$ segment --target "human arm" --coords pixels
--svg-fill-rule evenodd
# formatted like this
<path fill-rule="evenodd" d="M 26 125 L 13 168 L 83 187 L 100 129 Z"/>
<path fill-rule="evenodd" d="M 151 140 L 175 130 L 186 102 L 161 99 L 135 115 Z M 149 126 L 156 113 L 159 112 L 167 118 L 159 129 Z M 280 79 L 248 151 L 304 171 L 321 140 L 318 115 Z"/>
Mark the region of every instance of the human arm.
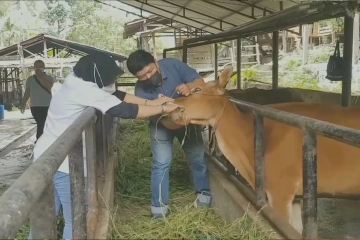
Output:
<path fill-rule="evenodd" d="M 153 100 L 154 96 L 150 94 L 147 94 L 139 85 L 139 83 L 137 83 L 135 87 L 135 96 L 138 97 L 142 99 L 147 99 L 149 103 L 160 104 L 155 102 L 158 101 L 163 101 L 163 102 L 167 100 L 166 97 L 161 97 Z M 160 114 L 153 116 L 149 117 L 149 119 L 150 121 L 155 123 L 159 122 L 163 124 L 166 128 L 171 129 L 177 129 L 183 127 L 179 125 L 178 125 L 173 122 L 168 120 L 167 118 L 163 118 L 161 114 Z"/>
<path fill-rule="evenodd" d="M 22 100 L 20 108 L 21 113 L 24 113 L 26 105 L 29 99 L 30 95 L 30 76 L 26 81 L 25 88 L 25 92 L 23 97 Z"/>
<path fill-rule="evenodd" d="M 198 86 L 204 85 L 205 83 L 203 79 L 196 70 L 190 67 L 185 63 L 181 61 L 177 61 L 176 63 L 176 67 L 180 74 L 182 84 L 177 87 L 177 92 L 185 96 L 187 96 L 191 93 L 191 89 L 192 89 Z"/>
<path fill-rule="evenodd" d="M 168 104 L 161 106 L 147 106 L 121 102 L 120 104 L 113 107 L 109 109 L 106 113 L 113 116 L 118 117 L 125 119 L 141 119 L 150 117 L 156 115 L 161 115 L 172 112 L 173 111 L 178 108 L 178 106 L 174 104 Z"/>
<path fill-rule="evenodd" d="M 99 110 L 104 114 L 109 114 L 116 117 L 127 119 L 145 118 L 156 115 L 161 114 L 168 113 L 176 109 L 179 105 L 171 104 L 167 104 L 163 106 L 146 106 L 135 104 L 123 102 L 116 96 L 110 94 L 98 88 L 99 87 L 95 84 L 88 88 L 86 94 L 77 100 L 79 104 L 90 107 L 93 107 Z"/>
<path fill-rule="evenodd" d="M 122 91 L 116 90 L 112 95 L 116 96 L 116 97 L 122 101 L 129 103 L 141 105 L 152 106 L 159 106 L 167 102 L 172 102 L 175 100 L 168 97 L 161 97 L 157 99 L 153 100 L 150 100 L 133 95 Z"/>
<path fill-rule="evenodd" d="M 36 77 L 43 86 L 50 92 L 54 82 L 54 79 L 50 76 L 46 76 L 46 74 L 39 69 L 36 69 L 35 71 L 35 75 Z"/>

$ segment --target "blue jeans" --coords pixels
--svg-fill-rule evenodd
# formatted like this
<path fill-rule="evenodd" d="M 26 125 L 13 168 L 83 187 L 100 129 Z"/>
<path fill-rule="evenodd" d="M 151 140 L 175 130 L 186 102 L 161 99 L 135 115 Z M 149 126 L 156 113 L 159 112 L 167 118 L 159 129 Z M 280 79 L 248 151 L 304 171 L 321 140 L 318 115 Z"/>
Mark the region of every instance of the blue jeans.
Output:
<path fill-rule="evenodd" d="M 151 145 L 153 156 L 153 163 L 151 179 L 152 201 L 152 214 L 164 214 L 162 206 L 169 204 L 169 173 L 172 161 L 173 153 L 173 141 L 175 137 L 182 143 L 184 141 L 182 148 L 186 156 L 189 161 L 193 176 L 196 193 L 200 193 L 205 192 L 210 193 L 210 189 L 208 175 L 207 167 L 205 159 L 205 145 L 204 147 L 201 131 L 201 127 L 193 125 L 189 125 L 187 128 L 187 134 L 185 127 L 177 130 L 170 130 L 158 124 L 157 129 L 155 123 L 150 123 L 150 131 Z"/>
<path fill-rule="evenodd" d="M 69 174 L 61 172 L 58 171 L 54 176 L 55 200 L 55 207 L 56 215 L 59 215 L 60 211 L 61 207 L 62 208 L 63 216 L 64 216 L 65 224 L 63 232 L 63 239 L 71 239 L 73 238 L 72 227 L 72 214 L 71 203 L 70 182 L 70 178 Z M 29 239 L 33 239 L 31 230 L 30 229 Z"/>

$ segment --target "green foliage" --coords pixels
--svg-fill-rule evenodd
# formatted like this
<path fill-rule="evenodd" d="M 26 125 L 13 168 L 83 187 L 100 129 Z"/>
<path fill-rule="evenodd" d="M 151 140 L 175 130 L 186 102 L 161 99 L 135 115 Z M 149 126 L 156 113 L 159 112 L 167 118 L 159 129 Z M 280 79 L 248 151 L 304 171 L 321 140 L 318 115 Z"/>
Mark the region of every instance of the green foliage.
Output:
<path fill-rule="evenodd" d="M 287 64 L 286 69 L 288 70 L 292 70 L 300 66 L 301 66 L 301 62 L 300 61 L 290 60 L 291 61 Z"/>
<path fill-rule="evenodd" d="M 9 46 L 13 44 L 17 40 L 16 38 L 18 35 L 19 28 L 11 21 L 10 17 L 8 17 L 3 26 L 1 30 L 1 34 L 3 39 L 3 44 L 4 42 L 5 46 Z"/>
<path fill-rule="evenodd" d="M 136 49 L 136 40 L 132 39 L 123 39 L 123 30 L 124 22 L 117 20 L 115 20 L 110 17 L 106 16 L 102 16 L 92 15 L 93 16 L 88 16 L 86 21 L 74 26 L 71 30 L 68 36 L 69 40 L 75 41 L 90 45 L 97 48 L 107 50 L 118 53 L 127 54 L 131 53 L 132 51 Z"/>
<path fill-rule="evenodd" d="M 328 62 L 330 55 L 331 54 L 326 53 L 325 54 L 314 56 L 309 58 L 309 62 L 310 64 L 315 63 L 324 63 Z"/>
<path fill-rule="evenodd" d="M 339 17 L 341 18 L 336 18 L 324 20 L 319 22 L 319 25 L 322 26 L 327 26 L 327 25 L 331 27 L 334 31 L 339 32 L 343 31 L 344 23 L 344 17 Z"/>
<path fill-rule="evenodd" d="M 316 90 L 322 90 L 318 85 L 319 81 L 315 75 L 307 72 L 300 72 L 294 75 L 293 74 L 291 81 L 284 84 L 284 86 L 289 87 L 305 89 Z"/>
<path fill-rule="evenodd" d="M 51 34 L 54 34 L 59 35 L 66 29 L 67 25 L 67 21 L 69 13 L 67 9 L 67 1 L 51 0 L 47 0 L 43 2 L 45 3 L 47 9 L 41 12 L 40 16 L 50 27 L 50 29 L 55 29 L 51 31 Z"/>
<path fill-rule="evenodd" d="M 242 74 L 246 80 L 256 80 L 259 76 L 259 74 L 257 70 L 251 67 L 246 66 L 245 70 Z"/>

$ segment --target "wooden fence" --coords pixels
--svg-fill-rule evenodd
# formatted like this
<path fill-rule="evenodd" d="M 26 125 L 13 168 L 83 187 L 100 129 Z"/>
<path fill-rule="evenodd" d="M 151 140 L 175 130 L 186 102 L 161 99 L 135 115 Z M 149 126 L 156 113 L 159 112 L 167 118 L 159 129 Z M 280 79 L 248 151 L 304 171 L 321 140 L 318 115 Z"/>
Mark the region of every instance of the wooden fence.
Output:
<path fill-rule="evenodd" d="M 30 218 L 33 239 L 57 239 L 56 222 L 54 199 L 53 176 L 68 154 L 69 156 L 73 226 L 73 239 L 89 239 L 100 238 L 97 233 L 99 211 L 102 204 L 98 196 L 109 182 L 104 181 L 106 175 L 113 175 L 115 165 L 109 161 L 117 156 L 112 148 L 116 140 L 117 124 L 117 118 L 102 115 L 93 108 L 87 108 L 75 121 L 9 188 L 0 198 L 0 239 L 13 239 L 22 225 Z M 85 174 L 83 146 L 83 139 L 85 139 L 86 176 Z M 84 131 L 86 138 L 81 138 Z M 112 168 L 109 173 L 108 166 Z M 87 201 L 88 209 L 85 207 Z"/>

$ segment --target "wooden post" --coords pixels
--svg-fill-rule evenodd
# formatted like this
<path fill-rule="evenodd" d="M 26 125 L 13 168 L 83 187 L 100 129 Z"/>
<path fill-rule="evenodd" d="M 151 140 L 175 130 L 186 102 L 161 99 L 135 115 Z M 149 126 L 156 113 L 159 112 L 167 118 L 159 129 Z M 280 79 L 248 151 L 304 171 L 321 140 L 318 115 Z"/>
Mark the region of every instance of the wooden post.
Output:
<path fill-rule="evenodd" d="M 74 147 L 68 156 L 69 157 L 70 175 L 70 184 L 72 207 L 72 213 L 73 239 L 87 239 L 87 231 L 86 208 L 85 180 L 84 173 L 83 148 L 82 138 L 74 145 Z"/>
<path fill-rule="evenodd" d="M 104 156 L 103 139 L 103 127 L 102 129 L 103 122 L 102 113 L 99 111 L 96 112 L 97 120 L 95 125 L 96 131 L 96 151 L 97 159 L 96 157 L 97 163 L 97 174 L 100 175 L 104 174 L 105 172 Z"/>
<path fill-rule="evenodd" d="M 34 207 L 30 213 L 30 223 L 31 229 L 30 234 L 32 239 L 57 239 L 57 230 L 56 223 L 57 225 L 55 210 L 55 204 L 54 191 L 53 182 L 52 180 L 48 187 L 43 193 Z"/>
<path fill-rule="evenodd" d="M 98 211 L 98 193 L 96 161 L 96 153 L 95 126 L 94 121 L 91 121 L 85 131 L 86 152 L 87 174 L 87 196 L 88 202 L 87 225 L 87 233 L 88 239 L 93 239 L 95 236 L 95 232 L 97 223 Z"/>
<path fill-rule="evenodd" d="M 354 25 L 353 42 L 353 65 L 355 65 L 359 63 L 359 13 L 355 13 L 354 21 Z"/>
<path fill-rule="evenodd" d="M 303 26 L 302 35 L 303 54 L 303 59 L 302 64 L 305 65 L 308 63 L 308 59 L 309 41 L 309 26 L 308 24 L 304 24 Z"/>
<path fill-rule="evenodd" d="M 288 31 L 284 30 L 282 32 L 282 38 L 283 52 L 286 53 L 288 52 L 287 43 L 287 32 Z"/>

